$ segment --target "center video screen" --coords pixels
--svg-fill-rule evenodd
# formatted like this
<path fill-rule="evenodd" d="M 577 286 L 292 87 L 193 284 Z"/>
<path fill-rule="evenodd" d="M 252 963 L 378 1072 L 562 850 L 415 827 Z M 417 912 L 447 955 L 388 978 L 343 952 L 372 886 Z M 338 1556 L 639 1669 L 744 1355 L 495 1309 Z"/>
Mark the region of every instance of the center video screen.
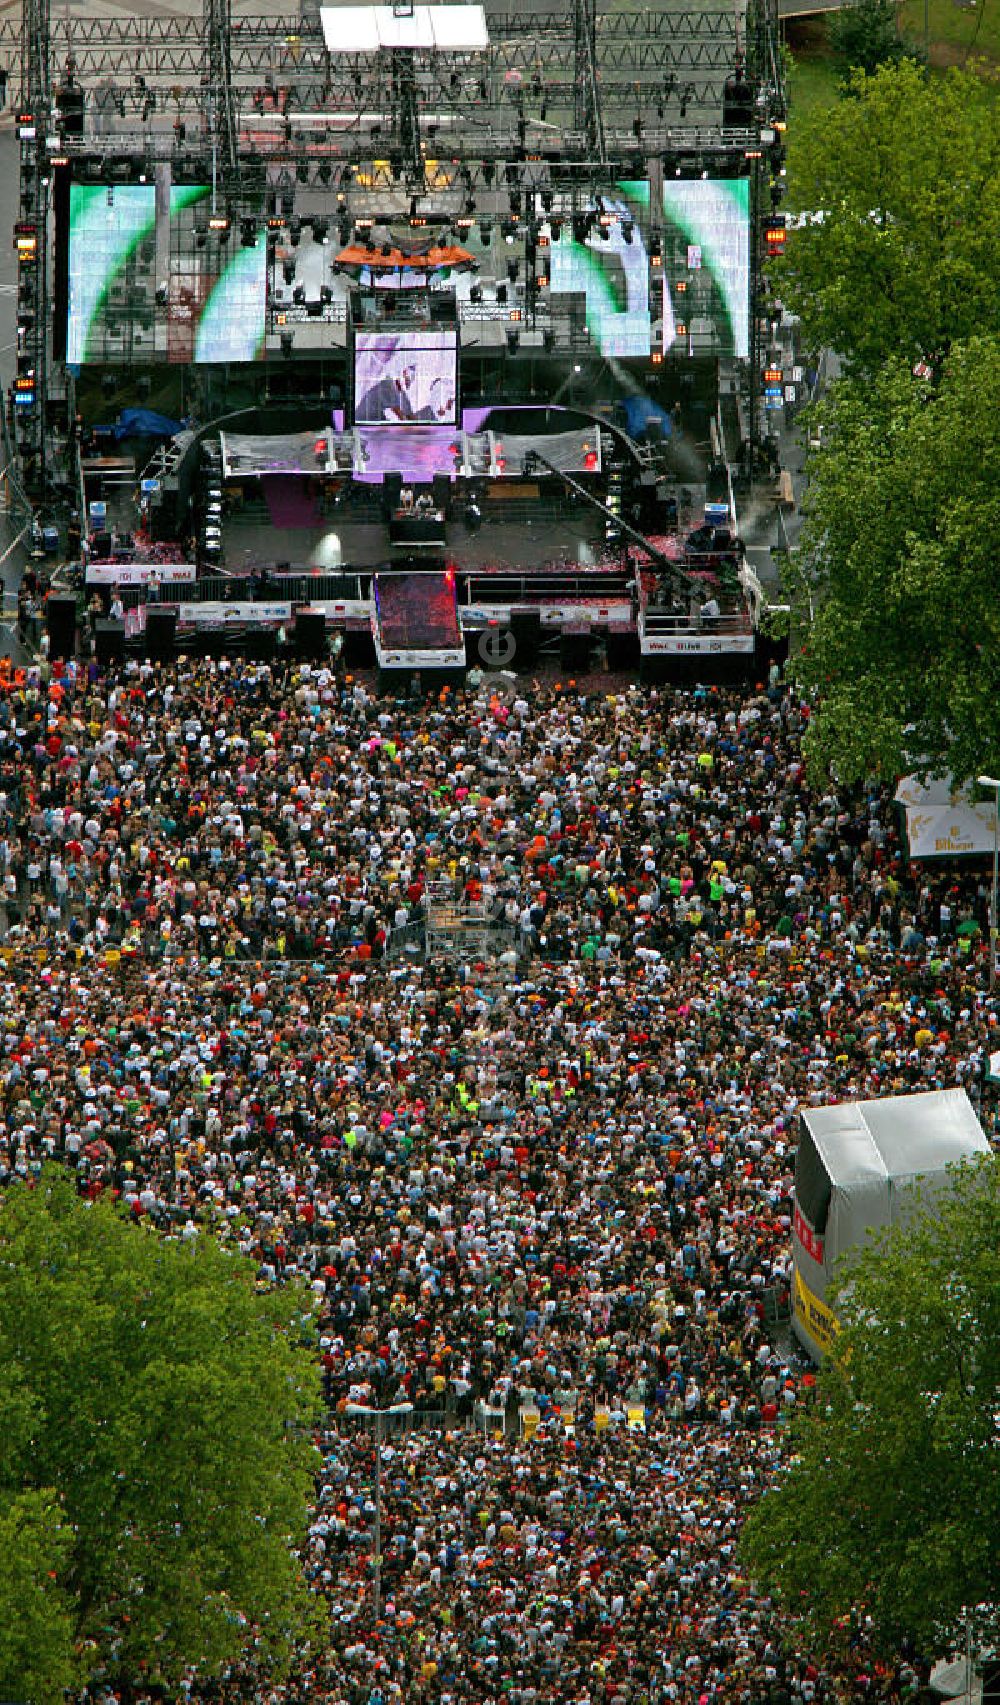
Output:
<path fill-rule="evenodd" d="M 457 331 L 453 329 L 399 332 L 357 332 L 355 340 L 354 373 L 354 423 L 361 426 L 388 423 L 454 425 L 457 418 Z"/>
<path fill-rule="evenodd" d="M 725 180 L 669 179 L 663 184 L 663 350 L 684 349 L 691 355 L 731 356 L 742 359 L 749 357 L 749 179 L 737 178 Z"/>
<path fill-rule="evenodd" d="M 239 230 L 209 231 L 211 192 L 206 186 L 92 185 L 71 184 L 69 198 L 67 363 L 78 368 L 89 363 L 244 362 L 263 354 L 266 299 L 266 235 L 262 229 L 252 243 L 243 244 Z"/>
<path fill-rule="evenodd" d="M 584 235 L 577 218 L 564 213 L 559 236 L 551 242 L 550 293 L 584 295 L 587 324 L 592 342 L 605 357 L 649 357 L 651 345 L 651 329 L 647 232 L 649 217 L 649 183 L 644 180 L 628 180 L 609 185 L 584 216 L 587 227 Z"/>

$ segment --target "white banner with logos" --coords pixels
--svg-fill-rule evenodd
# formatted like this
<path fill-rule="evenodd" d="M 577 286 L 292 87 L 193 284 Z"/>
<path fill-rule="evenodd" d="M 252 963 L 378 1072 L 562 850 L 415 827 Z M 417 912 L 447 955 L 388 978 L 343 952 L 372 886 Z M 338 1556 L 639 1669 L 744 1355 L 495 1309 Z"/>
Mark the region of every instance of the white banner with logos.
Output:
<path fill-rule="evenodd" d="M 343 622 L 369 622 L 372 608 L 370 600 L 335 600 L 313 599 L 304 608 L 314 612 L 323 613 L 329 621 L 334 623 Z"/>
<path fill-rule="evenodd" d="M 950 776 L 930 778 L 924 783 L 914 775 L 901 779 L 894 799 L 905 808 L 907 834 L 911 857 L 917 859 L 992 854 L 996 831 L 996 810 L 993 800 L 975 803 L 968 788 L 955 788 Z"/>
<path fill-rule="evenodd" d="M 647 635 L 643 637 L 641 649 L 644 655 L 741 654 L 752 654 L 754 649 L 754 639 L 752 634 L 734 634 L 722 636 L 698 635 Z"/>
<path fill-rule="evenodd" d="M 152 575 L 156 575 L 162 585 L 194 582 L 197 574 L 196 565 L 185 563 L 152 563 L 128 562 L 92 563 L 87 565 L 86 582 L 90 586 L 112 585 L 122 588 L 147 585 Z"/>
<path fill-rule="evenodd" d="M 178 627 L 217 628 L 278 624 L 290 622 L 292 613 L 292 602 L 233 602 L 208 601 L 178 605 Z"/>

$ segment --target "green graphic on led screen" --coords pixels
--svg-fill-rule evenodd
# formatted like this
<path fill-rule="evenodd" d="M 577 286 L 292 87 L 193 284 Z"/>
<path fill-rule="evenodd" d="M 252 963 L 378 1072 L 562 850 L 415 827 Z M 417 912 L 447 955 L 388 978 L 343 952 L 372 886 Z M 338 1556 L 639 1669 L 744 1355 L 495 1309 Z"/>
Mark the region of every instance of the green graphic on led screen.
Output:
<path fill-rule="evenodd" d="M 692 354 L 727 355 L 746 359 L 749 354 L 749 180 L 667 180 L 663 186 L 663 351 L 678 347 Z"/>
<path fill-rule="evenodd" d="M 605 357 L 646 357 L 650 354 L 651 328 L 649 294 L 649 262 L 646 236 L 649 208 L 649 183 L 641 179 L 616 182 L 597 198 L 588 213 L 604 211 L 605 223 L 596 217 L 583 241 L 574 235 L 573 219 L 565 217 L 559 237 L 551 242 L 550 292 L 554 294 L 577 293 L 585 295 L 587 324 L 591 338 Z"/>
<path fill-rule="evenodd" d="M 238 362 L 253 360 L 263 352 L 266 300 L 266 235 L 262 230 L 253 245 L 244 247 L 232 231 L 227 242 L 206 231 L 212 194 L 206 186 L 175 186 L 170 189 L 168 219 L 157 221 L 155 186 L 74 186 L 70 189 L 68 364 L 117 361 Z"/>
<path fill-rule="evenodd" d="M 70 192 L 69 306 L 67 362 L 73 366 L 104 357 L 103 350 L 90 346 L 98 331 L 103 346 L 106 328 L 118 325 L 117 310 L 123 319 L 128 310 L 127 279 L 137 249 L 155 234 L 155 189 L 152 185 L 109 187 L 72 184 Z"/>

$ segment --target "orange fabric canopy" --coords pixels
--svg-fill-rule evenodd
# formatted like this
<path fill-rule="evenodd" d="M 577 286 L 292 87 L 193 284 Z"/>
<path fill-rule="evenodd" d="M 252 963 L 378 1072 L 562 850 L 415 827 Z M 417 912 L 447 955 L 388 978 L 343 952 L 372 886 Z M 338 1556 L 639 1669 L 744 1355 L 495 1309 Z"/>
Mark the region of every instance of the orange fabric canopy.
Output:
<path fill-rule="evenodd" d="M 345 248 L 336 257 L 338 264 L 381 271 L 410 269 L 433 270 L 470 263 L 475 259 L 469 252 L 457 246 L 432 247 L 420 253 L 406 254 L 395 246 L 387 253 L 381 248 L 370 248 L 354 242 Z"/>

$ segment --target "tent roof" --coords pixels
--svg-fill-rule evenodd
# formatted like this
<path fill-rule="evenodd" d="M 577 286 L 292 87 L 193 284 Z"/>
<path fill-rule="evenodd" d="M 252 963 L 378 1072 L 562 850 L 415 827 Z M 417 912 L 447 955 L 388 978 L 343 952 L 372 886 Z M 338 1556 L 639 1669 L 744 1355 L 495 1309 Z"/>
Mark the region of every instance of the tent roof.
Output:
<path fill-rule="evenodd" d="M 378 272 L 397 270 L 434 270 L 470 264 L 475 258 L 470 251 L 455 245 L 413 246 L 404 251 L 396 245 L 377 247 L 359 243 L 350 243 L 336 255 L 337 263 L 344 266 L 366 268 Z"/>
<path fill-rule="evenodd" d="M 964 1089 L 951 1089 L 802 1110 L 802 1118 L 833 1185 L 870 1180 L 901 1179 L 942 1172 L 948 1164 L 990 1149 Z"/>

